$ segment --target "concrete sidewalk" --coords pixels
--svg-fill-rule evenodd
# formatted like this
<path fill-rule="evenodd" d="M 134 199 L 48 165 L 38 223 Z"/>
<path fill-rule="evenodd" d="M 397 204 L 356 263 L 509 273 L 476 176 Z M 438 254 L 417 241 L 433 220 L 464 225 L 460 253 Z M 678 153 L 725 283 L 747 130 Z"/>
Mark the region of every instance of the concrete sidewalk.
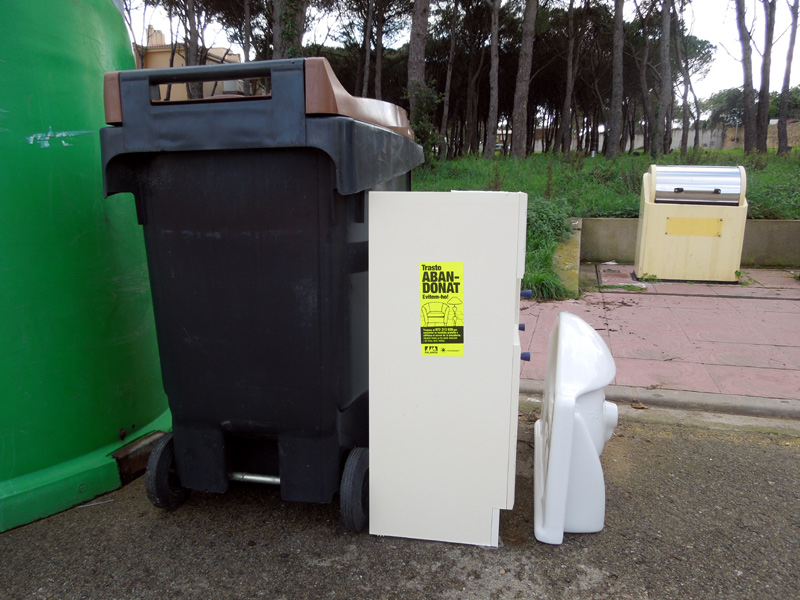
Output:
<path fill-rule="evenodd" d="M 640 402 L 644 404 L 755 415 L 800 418 L 800 284 L 792 270 L 751 269 L 742 273 L 741 284 L 702 284 L 669 282 L 641 283 L 632 278 L 633 267 L 620 265 L 585 266 L 582 276 L 585 286 L 595 283 L 594 290 L 577 300 L 541 303 L 522 301 L 520 322 L 526 324 L 526 331 L 520 333 L 523 350 L 531 351 L 531 362 L 523 363 L 521 391 L 528 394 L 539 394 L 546 367 L 549 336 L 558 313 L 564 311 L 577 315 L 592 325 L 607 343 L 617 365 L 617 378 L 607 390 L 607 398 L 621 402 Z"/>
<path fill-rule="evenodd" d="M 566 535 L 562 546 L 548 546 L 533 539 L 533 403 L 521 399 L 515 507 L 500 514 L 501 547 L 496 549 L 349 533 L 339 522 L 339 506 L 282 502 L 277 488 L 239 484 L 224 495 L 193 493 L 186 504 L 171 514 L 150 505 L 141 478 L 113 493 L 35 523 L 0 534 L 0 599 L 104 600 L 229 599 L 454 600 L 520 599 L 667 600 L 682 598 L 742 600 L 796 598 L 800 583 L 800 480 L 796 477 L 800 445 L 800 422 L 790 419 L 769 419 L 661 409 L 635 410 L 621 405 L 620 424 L 601 456 L 606 482 L 606 529 L 595 535 Z"/>

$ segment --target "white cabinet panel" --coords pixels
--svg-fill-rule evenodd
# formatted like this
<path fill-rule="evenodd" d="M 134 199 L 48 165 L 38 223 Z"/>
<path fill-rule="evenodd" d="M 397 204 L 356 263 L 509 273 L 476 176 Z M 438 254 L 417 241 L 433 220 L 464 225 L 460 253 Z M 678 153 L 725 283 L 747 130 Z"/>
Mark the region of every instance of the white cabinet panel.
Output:
<path fill-rule="evenodd" d="M 524 265 L 527 195 L 520 193 L 488 192 L 372 192 L 369 197 L 370 479 L 370 533 L 485 545 L 498 544 L 499 510 L 513 508 L 520 348 L 518 332 L 519 287 Z"/>

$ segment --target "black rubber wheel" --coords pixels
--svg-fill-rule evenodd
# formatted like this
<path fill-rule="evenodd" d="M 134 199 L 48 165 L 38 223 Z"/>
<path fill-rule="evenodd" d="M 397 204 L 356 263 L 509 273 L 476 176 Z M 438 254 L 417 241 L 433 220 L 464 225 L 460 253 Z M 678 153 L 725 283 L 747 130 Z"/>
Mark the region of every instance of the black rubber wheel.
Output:
<path fill-rule="evenodd" d="M 145 478 L 145 487 L 148 498 L 154 506 L 171 511 L 176 509 L 188 498 L 189 490 L 181 486 L 175 467 L 175 461 L 173 435 L 169 433 L 163 436 L 156 444 L 149 458 Z"/>
<path fill-rule="evenodd" d="M 367 527 L 369 516 L 369 454 L 367 448 L 359 447 L 352 450 L 347 458 L 341 482 L 340 493 L 340 503 L 342 523 L 348 529 L 355 532 L 361 532 Z"/>

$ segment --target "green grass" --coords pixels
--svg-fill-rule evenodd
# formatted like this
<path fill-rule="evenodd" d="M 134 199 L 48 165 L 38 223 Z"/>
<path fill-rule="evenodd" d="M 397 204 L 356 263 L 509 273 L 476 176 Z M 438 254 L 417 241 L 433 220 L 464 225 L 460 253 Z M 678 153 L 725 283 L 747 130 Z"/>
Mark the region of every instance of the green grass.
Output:
<path fill-rule="evenodd" d="M 571 217 L 623 217 L 634 218 L 638 216 L 642 176 L 654 162 L 650 156 L 624 154 L 610 162 L 601 156 L 592 158 L 574 153 L 565 157 L 537 154 L 522 160 L 502 157 L 492 161 L 471 157 L 427 165 L 414 172 L 414 190 L 482 190 L 497 189 L 527 192 L 531 201 L 538 198 L 555 198 L 567 203 Z M 779 157 L 774 154 L 745 156 L 741 150 L 689 152 L 683 159 L 678 152 L 660 158 L 657 164 L 745 165 L 747 174 L 747 197 L 749 205 L 748 218 L 791 220 L 800 219 L 800 149 L 794 149 L 789 157 Z"/>
<path fill-rule="evenodd" d="M 425 165 L 414 172 L 413 189 L 428 191 L 469 190 L 491 190 L 522 191 L 528 193 L 529 205 L 525 289 L 533 289 L 535 297 L 542 300 L 563 298 L 568 296 L 552 268 L 552 256 L 557 243 L 569 236 L 568 217 L 609 217 L 638 218 L 642 176 L 654 162 L 650 156 L 624 154 L 609 162 L 603 156 L 592 157 L 573 153 L 563 156 L 536 154 L 525 159 L 499 158 L 493 160 L 471 157 Z M 800 149 L 795 149 L 788 157 L 779 157 L 773 154 L 745 156 L 741 150 L 721 151 L 690 151 L 684 158 L 677 152 L 658 159 L 657 164 L 745 165 L 747 178 L 748 217 L 756 219 L 800 220 Z"/>

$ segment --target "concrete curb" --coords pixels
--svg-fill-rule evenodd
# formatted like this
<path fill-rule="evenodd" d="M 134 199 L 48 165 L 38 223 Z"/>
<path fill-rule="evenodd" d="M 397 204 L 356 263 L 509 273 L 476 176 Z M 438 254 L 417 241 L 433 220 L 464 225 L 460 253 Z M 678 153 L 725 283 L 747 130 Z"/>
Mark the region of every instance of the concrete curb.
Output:
<path fill-rule="evenodd" d="M 760 267 L 769 265 L 777 268 L 796 267 L 800 264 L 800 246 L 796 243 L 800 232 L 800 221 L 746 219 L 741 262 L 742 267 Z M 600 263 L 614 260 L 621 264 L 633 264 L 635 260 L 635 243 L 638 224 L 638 218 L 584 218 L 581 225 L 582 233 L 580 248 L 580 260 L 584 262 Z"/>
<path fill-rule="evenodd" d="M 697 410 L 709 412 L 758 417 L 768 417 L 800 420 L 800 401 L 794 400 L 696 392 L 621 386 L 611 386 L 605 388 L 606 399 L 619 404 L 630 404 L 637 401 L 647 406 L 688 410 Z M 545 383 L 538 380 L 520 379 L 520 393 L 541 397 Z"/>

